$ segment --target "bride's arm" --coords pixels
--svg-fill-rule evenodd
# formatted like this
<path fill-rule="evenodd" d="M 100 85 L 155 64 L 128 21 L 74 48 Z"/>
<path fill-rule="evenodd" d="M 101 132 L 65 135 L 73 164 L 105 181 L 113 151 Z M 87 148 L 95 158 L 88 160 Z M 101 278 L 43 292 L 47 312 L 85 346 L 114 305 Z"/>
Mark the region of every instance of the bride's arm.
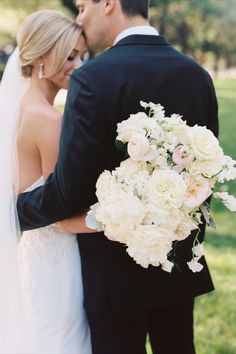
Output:
<path fill-rule="evenodd" d="M 94 229 L 93 229 L 86 227 L 85 219 L 86 217 L 87 211 L 82 214 L 78 215 L 76 215 L 68 219 L 58 222 L 57 223 L 59 227 L 63 232 L 70 233 L 91 233 L 98 232 Z"/>

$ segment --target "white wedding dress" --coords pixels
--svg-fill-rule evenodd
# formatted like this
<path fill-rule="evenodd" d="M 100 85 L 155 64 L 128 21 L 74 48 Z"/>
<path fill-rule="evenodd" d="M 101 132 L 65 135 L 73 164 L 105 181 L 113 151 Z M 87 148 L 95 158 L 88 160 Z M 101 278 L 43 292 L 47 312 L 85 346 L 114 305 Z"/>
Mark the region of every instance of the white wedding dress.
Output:
<path fill-rule="evenodd" d="M 27 336 L 29 340 L 26 352 L 34 354 L 90 354 L 91 350 L 89 329 L 83 305 L 83 290 L 80 257 L 76 236 L 72 234 L 67 234 L 60 231 L 56 224 L 53 224 L 42 228 L 24 232 L 18 246 L 18 252 L 23 298 L 25 302 L 26 328 Z M 32 186 L 26 190 L 29 191 L 44 183 L 43 178 L 41 178 Z"/>

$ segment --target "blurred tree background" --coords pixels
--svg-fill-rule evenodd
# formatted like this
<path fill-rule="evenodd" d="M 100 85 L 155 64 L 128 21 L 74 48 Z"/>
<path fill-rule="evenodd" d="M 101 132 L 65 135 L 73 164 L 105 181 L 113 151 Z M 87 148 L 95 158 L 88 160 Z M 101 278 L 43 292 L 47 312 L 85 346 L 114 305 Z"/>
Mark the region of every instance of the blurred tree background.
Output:
<path fill-rule="evenodd" d="M 235 39 L 236 27 L 236 0 L 151 0 L 150 7 L 151 23 L 166 37 L 168 41 L 183 52 L 191 56 L 201 64 L 206 66 L 217 74 L 220 69 L 229 69 L 236 66 L 236 43 Z M 15 36 L 20 24 L 26 16 L 34 11 L 44 8 L 50 8 L 60 10 L 75 18 L 77 11 L 75 5 L 75 0 L 0 0 L 0 48 L 4 48 L 7 45 L 11 44 L 15 45 Z"/>

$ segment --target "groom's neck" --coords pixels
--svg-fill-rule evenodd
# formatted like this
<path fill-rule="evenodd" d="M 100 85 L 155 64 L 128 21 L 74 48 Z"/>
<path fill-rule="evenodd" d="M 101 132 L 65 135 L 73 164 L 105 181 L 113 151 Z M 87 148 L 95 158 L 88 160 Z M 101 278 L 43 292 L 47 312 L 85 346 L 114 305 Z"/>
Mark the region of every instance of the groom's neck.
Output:
<path fill-rule="evenodd" d="M 137 16 L 133 17 L 123 17 L 117 24 L 117 26 L 114 26 L 114 31 L 113 29 L 112 33 L 111 43 L 113 43 L 116 37 L 123 31 L 131 27 L 140 26 L 147 26 L 149 25 L 149 21 L 140 16 Z"/>

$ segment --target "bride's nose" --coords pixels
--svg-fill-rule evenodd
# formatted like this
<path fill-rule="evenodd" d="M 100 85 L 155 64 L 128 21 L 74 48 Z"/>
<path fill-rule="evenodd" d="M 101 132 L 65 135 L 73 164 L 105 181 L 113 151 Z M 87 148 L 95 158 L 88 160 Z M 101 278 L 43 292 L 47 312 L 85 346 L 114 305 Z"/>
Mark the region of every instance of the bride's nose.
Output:
<path fill-rule="evenodd" d="M 75 22 L 81 27 L 82 27 L 81 14 L 80 12 L 76 18 Z"/>

